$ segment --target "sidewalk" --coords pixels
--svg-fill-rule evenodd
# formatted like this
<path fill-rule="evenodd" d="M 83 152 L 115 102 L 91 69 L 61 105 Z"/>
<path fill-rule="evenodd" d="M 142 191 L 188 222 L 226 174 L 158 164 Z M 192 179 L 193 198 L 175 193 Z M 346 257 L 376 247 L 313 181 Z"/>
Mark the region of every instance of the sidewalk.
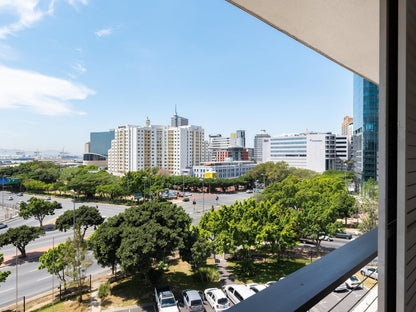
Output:
<path fill-rule="evenodd" d="M 215 263 L 219 271 L 220 275 L 220 282 L 222 286 L 235 283 L 235 279 L 230 270 L 229 269 L 228 265 L 224 257 L 224 255 L 216 255 L 216 258 Z"/>

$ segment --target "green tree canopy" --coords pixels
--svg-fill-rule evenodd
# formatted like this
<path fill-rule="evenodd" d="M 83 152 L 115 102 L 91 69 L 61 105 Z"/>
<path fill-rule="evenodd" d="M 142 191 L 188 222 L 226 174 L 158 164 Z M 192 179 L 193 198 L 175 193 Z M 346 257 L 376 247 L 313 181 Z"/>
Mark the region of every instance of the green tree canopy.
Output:
<path fill-rule="evenodd" d="M 17 227 L 13 228 L 9 228 L 6 232 L 0 235 L 0 246 L 4 246 L 10 244 L 16 247 L 21 253 L 21 257 L 26 257 L 26 246 L 32 241 L 36 239 L 45 234 L 42 228 L 38 227 L 30 227 L 26 225 L 24 225 Z"/>
<path fill-rule="evenodd" d="M 84 237 L 86 230 L 90 227 L 97 226 L 103 223 L 104 219 L 97 208 L 93 206 L 83 205 L 76 209 L 75 210 L 75 226 L 83 229 L 82 237 Z M 67 210 L 62 215 L 58 217 L 55 223 L 56 228 L 61 231 L 65 231 L 73 227 L 73 210 Z"/>
<path fill-rule="evenodd" d="M 20 203 L 20 209 L 19 216 L 23 217 L 25 220 L 31 218 L 29 217 L 33 217 L 40 222 L 40 227 L 43 227 L 43 222 L 44 218 L 48 215 L 53 215 L 56 208 L 57 208 L 58 204 L 56 201 L 51 202 L 49 201 L 34 197 L 31 197 L 28 201 L 28 203 L 24 202 Z"/>
<path fill-rule="evenodd" d="M 59 278 L 60 281 L 64 283 L 64 287 L 66 288 L 65 270 L 67 269 L 70 262 L 69 255 L 73 254 L 70 248 L 71 248 L 69 241 L 58 244 L 57 246 L 46 251 L 43 254 L 39 259 L 40 264 L 38 268 L 39 270 L 43 269 L 47 269 L 48 273 L 55 275 Z"/>
<path fill-rule="evenodd" d="M 0 282 L 5 282 L 7 277 L 11 274 L 11 271 L 1 271 L 0 274 Z M 4 261 L 4 259 L 3 254 L 0 253 L 0 264 L 1 266 Z"/>

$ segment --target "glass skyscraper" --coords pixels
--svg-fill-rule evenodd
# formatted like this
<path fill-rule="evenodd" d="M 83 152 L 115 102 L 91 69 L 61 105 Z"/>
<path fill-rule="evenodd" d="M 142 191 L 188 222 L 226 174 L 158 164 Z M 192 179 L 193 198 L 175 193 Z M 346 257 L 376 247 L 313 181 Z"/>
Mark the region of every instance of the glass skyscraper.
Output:
<path fill-rule="evenodd" d="M 115 137 L 115 131 L 113 130 L 108 130 L 110 131 L 102 132 L 91 132 L 90 135 L 90 148 L 89 152 L 91 153 L 103 155 L 104 156 L 108 156 L 108 151 L 111 147 L 111 142 Z"/>
<path fill-rule="evenodd" d="M 378 177 L 377 167 L 378 163 L 378 148 L 379 104 L 379 90 L 378 86 L 364 79 L 357 75 L 354 75 L 353 92 L 353 127 L 354 131 L 353 140 L 353 149 L 354 153 L 353 160 L 354 162 L 353 167 L 359 182 L 367 181 L 370 177 L 377 181 Z"/>

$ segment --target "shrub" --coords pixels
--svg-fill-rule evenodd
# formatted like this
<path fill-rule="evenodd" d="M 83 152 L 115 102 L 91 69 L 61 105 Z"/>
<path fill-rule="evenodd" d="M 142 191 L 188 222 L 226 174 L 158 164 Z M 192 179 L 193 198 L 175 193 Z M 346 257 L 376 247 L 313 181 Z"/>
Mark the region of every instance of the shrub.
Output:
<path fill-rule="evenodd" d="M 215 282 L 219 281 L 219 279 L 220 275 L 218 270 L 217 267 L 213 266 L 208 266 L 210 267 L 204 267 L 200 268 L 200 270 L 203 276 L 203 279 L 208 282 Z"/>
<path fill-rule="evenodd" d="M 187 198 L 183 198 L 183 202 L 189 202 L 189 198 L 185 197 Z"/>
<path fill-rule="evenodd" d="M 102 299 L 106 297 L 110 294 L 110 283 L 108 280 L 106 283 L 102 284 L 100 284 L 98 291 L 98 296 L 101 300 Z"/>

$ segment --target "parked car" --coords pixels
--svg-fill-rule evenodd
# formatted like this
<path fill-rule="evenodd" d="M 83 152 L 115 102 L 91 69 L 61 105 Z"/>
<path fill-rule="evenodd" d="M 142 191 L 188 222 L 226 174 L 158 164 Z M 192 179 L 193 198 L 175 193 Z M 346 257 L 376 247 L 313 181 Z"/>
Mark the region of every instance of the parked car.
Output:
<path fill-rule="evenodd" d="M 257 293 L 266 288 L 266 286 L 262 284 L 252 283 L 250 283 L 246 285 L 248 288 L 256 293 Z"/>
<path fill-rule="evenodd" d="M 9 195 L 8 200 L 13 200 L 13 198 L 14 197 L 10 196 Z"/>
<path fill-rule="evenodd" d="M 15 195 L 19 196 L 23 196 L 23 193 L 20 192 Z"/>
<path fill-rule="evenodd" d="M 205 298 L 209 304 L 215 312 L 219 312 L 227 310 L 231 305 L 231 304 L 226 296 L 223 291 L 217 288 L 209 288 L 204 291 Z"/>
<path fill-rule="evenodd" d="M 61 203 L 57 203 L 57 207 L 55 208 L 59 209 L 62 209 L 62 204 Z"/>
<path fill-rule="evenodd" d="M 346 282 L 344 282 L 338 286 L 334 291 L 337 292 L 341 292 L 346 291 L 348 290 Z"/>
<path fill-rule="evenodd" d="M 169 286 L 164 286 L 160 287 L 156 287 L 155 290 L 155 298 L 157 309 L 158 312 L 178 312 L 180 311 L 177 305 L 177 302 L 171 289 Z"/>
<path fill-rule="evenodd" d="M 252 189 L 248 189 L 247 191 L 246 189 L 246 193 L 253 193 L 253 190 Z"/>
<path fill-rule="evenodd" d="M 0 229 L 7 228 L 7 224 L 3 223 L 0 222 Z"/>
<path fill-rule="evenodd" d="M 339 232 L 336 234 L 336 238 L 351 239 L 352 239 L 352 234 L 348 233 L 344 231 L 343 232 Z"/>
<path fill-rule="evenodd" d="M 205 311 L 205 309 L 203 305 L 203 301 L 198 291 L 194 290 L 183 290 L 181 293 L 183 300 L 184 305 L 187 311 L 192 312 L 200 312 Z"/>
<path fill-rule="evenodd" d="M 363 267 L 360 272 L 363 277 L 367 277 L 367 276 L 372 278 L 378 280 L 378 267 Z"/>
<path fill-rule="evenodd" d="M 184 195 L 184 197 L 190 197 L 193 195 L 189 192 L 185 192 Z"/>
<path fill-rule="evenodd" d="M 265 286 L 268 287 L 277 282 L 275 281 L 269 281 L 265 283 Z M 281 277 L 279 280 L 283 279 L 285 277 Z"/>
<path fill-rule="evenodd" d="M 230 285 L 226 285 L 224 288 L 225 292 L 228 297 L 234 304 L 238 304 L 239 302 L 244 300 L 255 294 L 252 290 L 248 289 L 245 285 L 237 284 L 234 284 Z"/>
<path fill-rule="evenodd" d="M 18 203 L 19 207 L 20 205 L 21 204 L 25 201 L 21 200 L 19 200 Z"/>
<path fill-rule="evenodd" d="M 356 289 L 361 286 L 361 282 L 358 278 L 358 277 L 354 275 L 347 279 L 346 283 L 348 288 L 351 289 Z"/>
<path fill-rule="evenodd" d="M 51 200 L 51 198 L 52 197 L 48 196 L 44 199 L 47 200 Z"/>

